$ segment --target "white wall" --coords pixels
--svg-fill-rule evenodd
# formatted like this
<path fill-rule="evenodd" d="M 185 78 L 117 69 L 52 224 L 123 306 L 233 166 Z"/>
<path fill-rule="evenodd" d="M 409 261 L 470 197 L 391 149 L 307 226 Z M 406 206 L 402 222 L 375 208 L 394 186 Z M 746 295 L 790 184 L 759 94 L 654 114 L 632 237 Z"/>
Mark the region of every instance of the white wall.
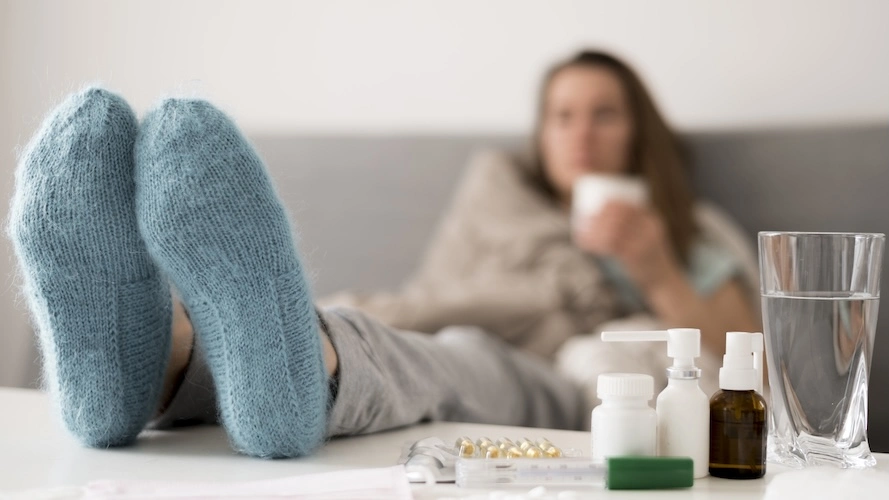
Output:
<path fill-rule="evenodd" d="M 0 214 L 5 220 L 14 164 L 13 148 L 27 140 L 48 108 L 66 93 L 88 81 L 101 81 L 125 95 L 141 113 L 162 93 L 184 91 L 209 96 L 231 112 L 248 131 L 381 132 L 522 132 L 532 117 L 532 99 L 542 70 L 553 60 L 586 45 L 613 49 L 639 67 L 672 123 L 686 129 L 750 127 L 889 120 L 889 2 L 810 0 L 765 1 L 651 0 L 523 1 L 507 0 L 393 1 L 224 1 L 0 0 L 0 62 Z M 32 360 L 20 356 L 28 342 L 22 305 L 15 306 L 11 255 L 5 240 L 0 247 L 0 385 L 21 383 L 20 370 Z"/>

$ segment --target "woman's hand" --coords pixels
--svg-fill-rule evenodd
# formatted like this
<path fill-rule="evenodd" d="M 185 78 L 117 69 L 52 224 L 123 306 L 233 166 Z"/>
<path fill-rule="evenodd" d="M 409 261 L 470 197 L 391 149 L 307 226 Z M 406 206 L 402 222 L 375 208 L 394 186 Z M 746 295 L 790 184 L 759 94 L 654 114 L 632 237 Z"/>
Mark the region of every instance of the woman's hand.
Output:
<path fill-rule="evenodd" d="M 702 347 L 714 355 L 722 355 L 725 351 L 725 331 L 761 331 L 761 326 L 741 278 L 733 278 L 708 296 L 701 296 L 686 277 L 672 249 L 663 220 L 652 210 L 623 202 L 614 201 L 608 203 L 598 215 L 582 221 L 575 221 L 574 240 L 579 247 L 594 254 L 613 257 L 618 260 L 630 276 L 640 287 L 654 316 L 666 327 L 689 327 L 700 328 L 702 332 Z"/>
<path fill-rule="evenodd" d="M 621 264 L 629 275 L 644 291 L 666 283 L 681 273 L 680 267 L 671 247 L 664 222 L 658 214 L 647 208 L 621 201 L 609 201 L 603 208 L 600 213 L 585 220 L 576 221 L 573 233 L 575 244 L 582 249 L 597 255 L 613 257 Z"/>

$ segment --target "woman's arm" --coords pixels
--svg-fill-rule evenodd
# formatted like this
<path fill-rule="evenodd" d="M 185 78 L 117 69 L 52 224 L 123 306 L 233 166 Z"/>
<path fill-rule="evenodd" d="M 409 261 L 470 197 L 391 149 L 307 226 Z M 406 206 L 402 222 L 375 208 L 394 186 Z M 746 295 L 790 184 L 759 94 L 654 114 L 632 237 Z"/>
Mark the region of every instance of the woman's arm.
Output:
<path fill-rule="evenodd" d="M 702 347 L 712 353 L 718 355 L 725 353 L 725 331 L 760 331 L 760 324 L 740 282 L 736 279 L 726 283 L 709 296 L 703 296 L 695 290 L 672 251 L 664 224 L 660 216 L 649 209 L 617 201 L 606 204 L 601 213 L 575 231 L 574 237 L 578 246 L 595 254 L 611 256 L 619 261 L 642 292 L 653 314 L 668 327 L 694 327 L 702 330 Z"/>
<path fill-rule="evenodd" d="M 695 327 L 701 330 L 702 347 L 713 354 L 722 355 L 725 351 L 725 331 L 743 331 L 754 332 L 761 331 L 761 323 L 747 297 L 743 286 L 737 278 L 725 283 L 712 294 L 706 297 L 700 295 L 692 286 L 688 279 L 676 268 L 665 280 L 651 285 L 645 292 L 648 303 L 655 315 L 668 327 Z"/>

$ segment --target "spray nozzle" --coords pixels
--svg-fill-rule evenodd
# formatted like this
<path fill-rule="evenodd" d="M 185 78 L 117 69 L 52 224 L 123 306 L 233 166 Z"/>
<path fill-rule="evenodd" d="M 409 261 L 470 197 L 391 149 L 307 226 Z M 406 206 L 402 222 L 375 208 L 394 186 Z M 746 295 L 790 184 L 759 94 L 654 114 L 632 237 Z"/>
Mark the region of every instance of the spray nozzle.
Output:
<path fill-rule="evenodd" d="M 723 359 L 723 366 L 720 370 L 720 387 L 729 390 L 754 390 L 761 393 L 763 381 L 763 357 L 764 345 L 762 333 L 734 332 L 726 332 L 726 353 Z"/>
<path fill-rule="evenodd" d="M 700 330 L 691 328 L 673 328 L 666 330 L 640 331 L 612 332 L 602 332 L 601 339 L 606 342 L 619 341 L 667 341 L 667 356 L 673 358 L 673 366 L 667 369 L 668 378 L 692 379 L 700 377 L 700 369 L 695 366 L 694 359 L 700 356 Z"/>

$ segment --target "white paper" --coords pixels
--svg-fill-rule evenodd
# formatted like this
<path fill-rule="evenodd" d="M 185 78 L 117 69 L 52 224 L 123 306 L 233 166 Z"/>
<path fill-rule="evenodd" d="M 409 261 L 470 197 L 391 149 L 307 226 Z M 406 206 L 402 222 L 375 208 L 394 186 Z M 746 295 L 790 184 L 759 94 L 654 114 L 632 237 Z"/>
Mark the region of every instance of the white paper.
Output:
<path fill-rule="evenodd" d="M 85 499 L 128 500 L 154 498 L 191 500 L 217 498 L 284 499 L 361 500 L 411 500 L 413 496 L 402 465 L 396 467 L 338 471 L 295 476 L 278 479 L 243 482 L 180 482 L 107 480 L 90 482 L 84 489 Z"/>

